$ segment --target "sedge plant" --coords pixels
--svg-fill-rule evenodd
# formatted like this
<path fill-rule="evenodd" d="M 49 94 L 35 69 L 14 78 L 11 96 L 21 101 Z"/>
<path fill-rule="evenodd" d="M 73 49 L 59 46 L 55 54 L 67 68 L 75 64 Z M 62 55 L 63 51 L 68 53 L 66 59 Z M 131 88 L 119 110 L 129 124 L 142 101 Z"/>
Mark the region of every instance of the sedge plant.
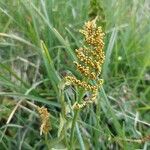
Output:
<path fill-rule="evenodd" d="M 105 55 L 103 50 L 104 46 L 104 35 L 106 35 L 102 32 L 102 28 L 96 26 L 96 19 L 94 19 L 94 20 L 86 22 L 83 28 L 83 29 L 79 32 L 83 34 L 85 39 L 84 45 L 85 46 L 78 49 L 76 49 L 76 55 L 78 59 L 79 60 L 74 62 L 78 72 L 80 72 L 81 76 L 81 80 L 76 78 L 78 77 L 69 75 L 65 77 L 66 82 L 67 84 L 71 84 L 78 87 L 78 94 L 76 102 L 73 104 L 72 108 L 75 111 L 72 123 L 70 139 L 70 149 L 72 149 L 73 142 L 74 138 L 74 130 L 75 126 L 78 116 L 79 111 L 84 107 L 92 103 L 96 102 L 96 100 L 98 93 L 99 89 L 102 85 L 103 83 L 103 79 L 100 79 L 101 69 L 103 63 L 105 58 Z M 88 91 L 89 96 L 85 99 L 85 95 Z"/>

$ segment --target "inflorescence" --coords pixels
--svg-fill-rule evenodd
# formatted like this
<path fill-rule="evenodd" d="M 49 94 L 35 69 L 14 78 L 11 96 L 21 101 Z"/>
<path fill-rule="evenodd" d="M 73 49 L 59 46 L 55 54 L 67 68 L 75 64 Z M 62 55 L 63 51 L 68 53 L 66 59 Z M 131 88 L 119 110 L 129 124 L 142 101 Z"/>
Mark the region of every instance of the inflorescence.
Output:
<path fill-rule="evenodd" d="M 85 39 L 85 43 L 84 47 L 75 50 L 77 58 L 78 58 L 78 62 L 75 61 L 74 64 L 75 64 L 77 69 L 81 74 L 83 78 L 82 80 L 77 79 L 75 76 L 70 76 L 70 75 L 65 77 L 66 81 L 74 85 L 82 88 L 86 91 L 89 91 L 91 94 L 90 98 L 88 100 L 84 101 L 83 100 L 80 104 L 76 102 L 73 106 L 73 108 L 78 109 L 79 109 L 85 106 L 90 103 L 93 103 L 95 100 L 96 99 L 99 87 L 103 84 L 103 79 L 99 79 L 99 76 L 101 72 L 101 67 L 104 62 L 105 56 L 104 51 L 103 53 L 104 43 L 104 35 L 105 35 L 102 31 L 101 27 L 96 27 L 96 19 L 91 21 L 86 22 L 84 27 L 83 30 L 80 30 L 80 34 L 81 33 L 84 35 Z"/>
<path fill-rule="evenodd" d="M 42 107 L 38 107 L 37 109 L 40 116 L 41 122 L 40 130 L 40 134 L 41 136 L 43 132 L 45 135 L 49 132 L 50 128 L 50 123 L 49 119 L 50 115 L 47 109 L 48 108 Z"/>

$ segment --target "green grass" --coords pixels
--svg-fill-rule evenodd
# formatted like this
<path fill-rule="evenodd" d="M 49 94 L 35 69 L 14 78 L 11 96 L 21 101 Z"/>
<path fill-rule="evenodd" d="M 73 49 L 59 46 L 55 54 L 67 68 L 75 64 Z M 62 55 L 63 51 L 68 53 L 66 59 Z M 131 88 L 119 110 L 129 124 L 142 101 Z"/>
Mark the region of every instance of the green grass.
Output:
<path fill-rule="evenodd" d="M 150 53 L 150 29 L 149 0 L 136 0 L 132 1 L 128 0 L 100 0 L 93 0 L 93 4 L 88 0 L 76 1 L 78 0 L 34 0 L 30 1 L 20 0 L 0 0 L 0 146 L 0 150 L 5 150 L 22 149 L 29 150 L 37 149 L 69 149 L 70 145 L 70 139 L 71 137 L 72 149 L 93 149 L 97 150 L 102 149 L 121 149 L 130 150 L 141 149 L 146 150 L 150 149 L 150 113 Z M 93 11 L 98 15 L 102 16 L 102 20 L 97 24 L 102 26 L 106 33 L 105 40 L 105 49 L 106 58 L 103 67 L 102 76 L 104 79 L 104 85 L 100 90 L 96 105 L 91 105 L 79 111 L 74 126 L 72 130 L 72 123 L 75 112 L 71 109 L 71 105 L 76 101 L 75 92 L 69 87 L 64 87 L 64 75 L 69 74 L 80 75 L 76 72 L 72 62 L 76 60 L 75 49 L 82 46 L 82 37 L 78 31 L 90 17 L 89 14 Z M 35 104 L 39 106 L 45 106 L 51 114 L 50 118 L 52 129 L 46 137 L 40 135 L 39 129 L 40 125 L 39 118 L 34 106 Z M 95 7 L 94 2 L 99 2 L 99 7 Z"/>

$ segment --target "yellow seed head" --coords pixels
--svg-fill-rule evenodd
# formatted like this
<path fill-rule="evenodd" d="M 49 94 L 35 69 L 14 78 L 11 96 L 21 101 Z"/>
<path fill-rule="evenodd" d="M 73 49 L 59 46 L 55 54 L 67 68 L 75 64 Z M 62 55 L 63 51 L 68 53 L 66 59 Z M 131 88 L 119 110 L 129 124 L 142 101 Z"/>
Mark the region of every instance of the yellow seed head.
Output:
<path fill-rule="evenodd" d="M 42 133 L 47 134 L 50 130 L 51 129 L 50 124 L 49 118 L 50 116 L 49 111 L 48 113 L 47 108 L 43 107 L 38 107 L 37 109 L 40 116 L 41 122 L 40 131 L 40 135 L 42 135 Z"/>
<path fill-rule="evenodd" d="M 80 30 L 80 34 L 81 33 L 84 35 L 85 39 L 85 47 L 83 48 L 84 47 L 75 50 L 77 58 L 78 58 L 78 62 L 74 62 L 75 65 L 77 69 L 81 74 L 83 78 L 83 79 L 87 79 L 85 81 L 79 80 L 75 77 L 71 76 L 67 76 L 66 79 L 66 80 L 75 85 L 83 88 L 87 91 L 90 91 L 92 94 L 91 99 L 85 102 L 84 100 L 81 104 L 75 103 L 73 106 L 73 108 L 79 109 L 90 103 L 91 103 L 96 99 L 99 87 L 103 84 L 103 80 L 98 78 L 101 72 L 101 67 L 104 62 L 105 56 L 104 51 L 103 53 L 104 43 L 104 35 L 105 35 L 102 31 L 101 27 L 97 27 L 96 24 L 96 19 L 91 21 L 86 22 L 82 30 Z M 94 80 L 95 82 L 94 86 L 93 83 L 92 85 L 88 82 L 86 81 L 91 81 Z"/>

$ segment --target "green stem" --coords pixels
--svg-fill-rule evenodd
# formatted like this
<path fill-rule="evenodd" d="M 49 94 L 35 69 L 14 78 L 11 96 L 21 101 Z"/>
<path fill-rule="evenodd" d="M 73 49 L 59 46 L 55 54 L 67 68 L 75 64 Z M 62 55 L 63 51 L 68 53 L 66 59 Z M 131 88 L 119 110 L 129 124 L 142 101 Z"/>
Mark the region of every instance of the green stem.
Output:
<path fill-rule="evenodd" d="M 73 118 L 71 130 L 70 143 L 70 150 L 74 149 L 73 148 L 74 132 L 75 128 L 75 126 L 77 121 L 78 115 L 80 111 L 80 109 L 76 110 L 75 111 L 75 112 L 73 116 Z M 79 92 L 78 101 L 76 102 L 80 103 L 82 101 L 82 97 L 84 92 L 84 90 L 80 90 Z"/>
<path fill-rule="evenodd" d="M 48 150 L 50 150 L 50 146 L 48 140 L 48 135 L 46 133 L 45 138 L 45 142 L 47 146 Z"/>
<path fill-rule="evenodd" d="M 72 123 L 71 131 L 70 142 L 70 150 L 72 150 L 73 144 L 74 135 L 75 125 L 78 117 L 79 111 L 80 110 L 76 110 L 74 116 Z"/>

